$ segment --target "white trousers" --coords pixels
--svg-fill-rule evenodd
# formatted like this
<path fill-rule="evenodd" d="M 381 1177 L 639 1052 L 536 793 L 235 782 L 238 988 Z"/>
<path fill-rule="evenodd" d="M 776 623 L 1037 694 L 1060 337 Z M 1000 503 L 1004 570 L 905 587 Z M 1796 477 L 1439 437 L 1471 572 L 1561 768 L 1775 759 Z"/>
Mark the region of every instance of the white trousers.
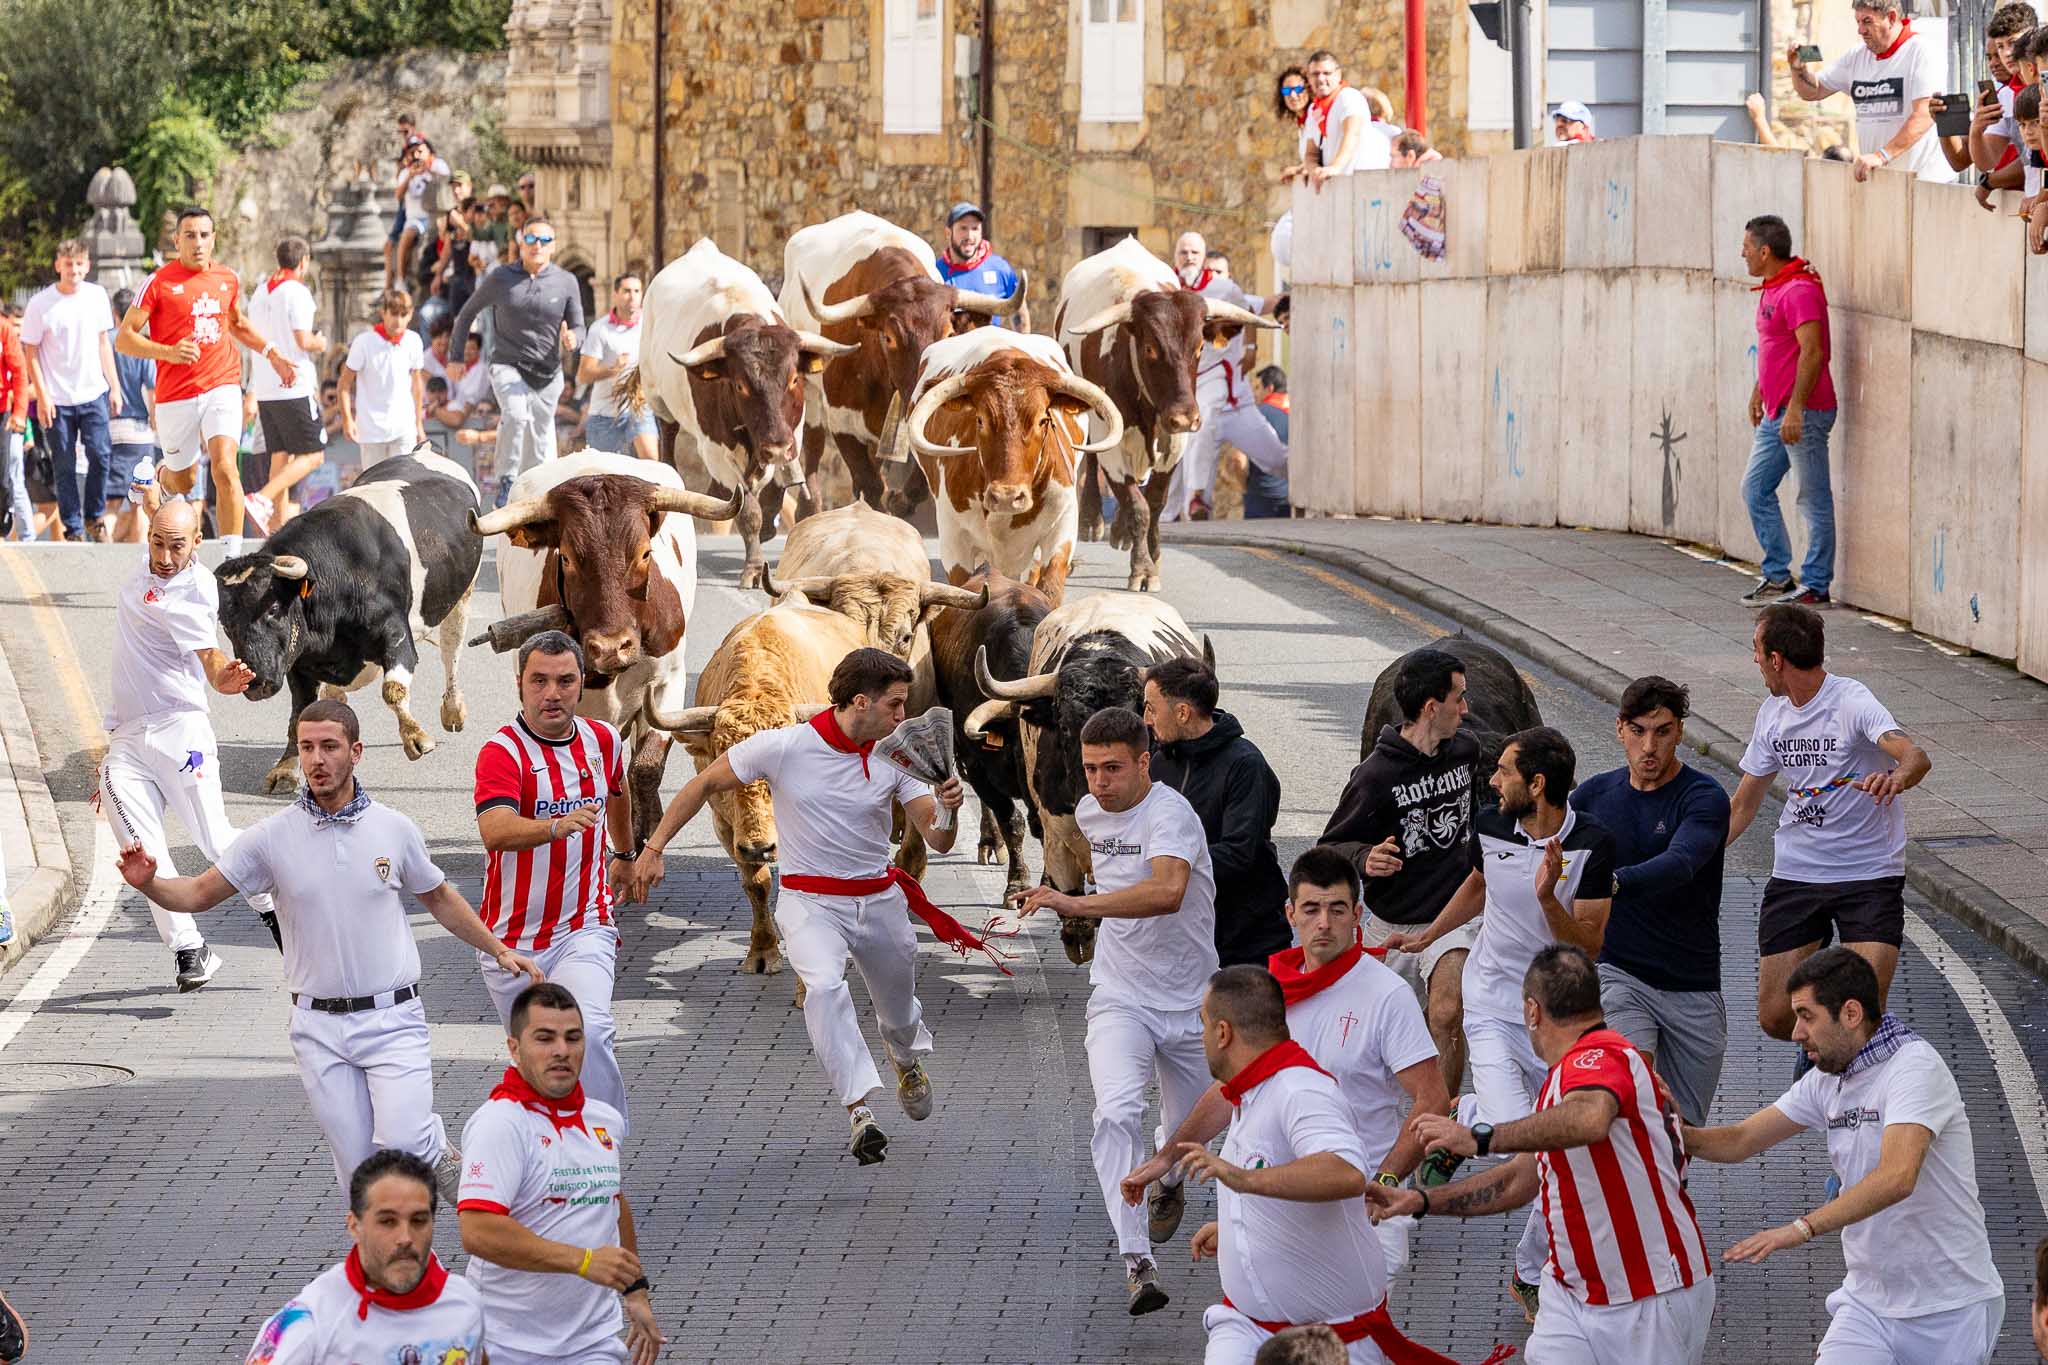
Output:
<path fill-rule="evenodd" d="M 125 724 L 111 736 L 100 774 L 101 805 L 120 844 L 139 844 L 159 863 L 161 877 L 178 875 L 169 851 L 164 821 L 166 810 L 171 811 L 210 861 L 217 862 L 239 833 L 226 814 L 218 775 L 217 744 L 206 714 L 174 713 L 158 719 Z M 203 946 L 203 936 L 192 915 L 171 913 L 151 903 L 151 912 L 160 940 L 174 952 Z M 248 903 L 261 914 L 275 910 L 271 896 L 264 894 L 248 898 Z"/>
<path fill-rule="evenodd" d="M 1471 1079 L 1476 1099 L 1477 1120 L 1497 1126 L 1531 1115 L 1549 1070 L 1535 1052 L 1524 1023 L 1507 1021 L 1467 1011 L 1464 1021 Z M 1540 1284 L 1549 1249 L 1538 1201 L 1531 1206 L 1516 1252 L 1516 1273 L 1525 1283 Z M 1544 1298 L 1553 1297 L 1552 1285 L 1544 1285 Z"/>
<path fill-rule="evenodd" d="M 531 953 L 548 980 L 570 991 L 581 1010 L 586 1049 L 580 1079 L 587 1095 L 613 1106 L 627 1121 L 621 1135 L 630 1135 L 630 1122 L 622 1073 L 616 1058 L 616 1029 L 613 1006 L 619 938 L 615 927 L 590 925 L 553 942 L 546 950 Z M 532 982 L 524 972 L 507 972 L 479 953 L 483 981 L 502 1022 L 508 1029 L 514 1000 Z"/>
<path fill-rule="evenodd" d="M 1156 1079 L 1160 1097 L 1160 1141 L 1177 1129 L 1212 1082 L 1204 1051 L 1198 1010 L 1158 1010 L 1111 998 L 1099 987 L 1091 994 L 1086 1013 L 1085 1045 L 1095 1101 L 1091 1147 L 1094 1165 L 1121 1254 L 1153 1256 L 1147 1208 L 1125 1205 L 1120 1192 L 1121 1179 L 1149 1157 L 1144 1128 L 1148 1088 Z"/>
<path fill-rule="evenodd" d="M 874 896 L 827 896 L 780 889 L 774 915 L 786 956 L 806 987 L 804 1014 L 810 1041 L 840 1104 L 859 1104 L 882 1084 L 856 1015 L 845 976 L 849 956 L 860 972 L 874 1009 L 885 1048 L 893 1064 L 905 1068 L 931 1052 L 934 1043 L 922 1020 L 922 1008 L 915 992 L 916 942 L 903 892 L 893 887 Z"/>
<path fill-rule="evenodd" d="M 378 1150 L 395 1147 L 434 1163 L 448 1146 L 446 1130 L 434 1108 L 429 1035 L 422 1000 L 417 996 L 401 1004 L 347 1014 L 327 1014 L 294 1005 L 289 1035 L 305 1091 L 330 1146 L 339 1183 L 345 1193 L 355 1167 Z"/>
<path fill-rule="evenodd" d="M 493 1365 L 625 1365 L 629 1358 L 622 1337 L 609 1338 L 602 1343 L 566 1356 L 543 1355 L 520 1350 L 504 1345 L 495 1334 L 501 1330 L 495 1323 L 488 1329 L 494 1334 L 489 1344 L 489 1358 Z"/>
<path fill-rule="evenodd" d="M 1716 1297 L 1715 1280 L 1711 1276 L 1693 1285 L 1621 1305 L 1588 1306 L 1554 1280 L 1544 1285 L 1535 1326 L 1524 1351 L 1530 1365 L 1700 1365 L 1706 1352 Z"/>
<path fill-rule="evenodd" d="M 1996 1347 L 2006 1307 L 2003 1298 L 1991 1298 L 1955 1309 L 1911 1318 L 1882 1317 L 1849 1295 L 1845 1289 L 1838 1289 L 1825 1300 L 1832 1317 L 1815 1359 L 1815 1365 L 1986 1365 Z"/>
<path fill-rule="evenodd" d="M 1190 438 L 1184 457 L 1175 470 L 1166 505 L 1176 519 L 1185 518 L 1192 495 L 1197 492 L 1212 502 L 1221 448 L 1226 443 L 1241 451 L 1256 467 L 1267 473 L 1279 473 L 1287 468 L 1288 448 L 1251 399 L 1247 378 L 1239 375 L 1234 381 L 1241 403 L 1237 406 L 1203 407 L 1203 426 Z"/>
<path fill-rule="evenodd" d="M 1275 1336 L 1233 1308 L 1216 1303 L 1204 1310 L 1203 1325 L 1208 1337 L 1202 1365 L 1254 1365 L 1260 1346 Z M 1387 1357 L 1371 1340 L 1362 1340 L 1347 1346 L 1348 1365 L 1387 1365 Z"/>

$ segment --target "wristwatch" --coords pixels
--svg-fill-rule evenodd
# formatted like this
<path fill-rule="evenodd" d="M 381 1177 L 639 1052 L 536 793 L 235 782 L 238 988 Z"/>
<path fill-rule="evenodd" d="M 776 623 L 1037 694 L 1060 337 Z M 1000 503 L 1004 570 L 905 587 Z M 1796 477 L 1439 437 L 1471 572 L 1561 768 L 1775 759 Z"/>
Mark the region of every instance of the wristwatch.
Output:
<path fill-rule="evenodd" d="M 1488 1123 L 1475 1123 L 1470 1129 L 1475 1142 L 1475 1152 L 1477 1156 L 1483 1157 L 1488 1155 L 1494 1132 L 1494 1126 Z"/>
<path fill-rule="evenodd" d="M 1398 1188 L 1401 1184 L 1401 1177 L 1382 1170 L 1373 1177 L 1375 1183 L 1392 1188 Z"/>

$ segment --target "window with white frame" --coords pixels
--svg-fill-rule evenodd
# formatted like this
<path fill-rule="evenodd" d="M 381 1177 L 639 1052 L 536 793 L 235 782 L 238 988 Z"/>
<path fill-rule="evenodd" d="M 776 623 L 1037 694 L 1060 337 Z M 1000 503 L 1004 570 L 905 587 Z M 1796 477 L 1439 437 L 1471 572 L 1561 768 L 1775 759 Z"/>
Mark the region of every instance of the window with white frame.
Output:
<path fill-rule="evenodd" d="M 1137 122 L 1142 120 L 1144 88 L 1143 0 L 1082 0 L 1081 120 L 1089 122 Z"/>
<path fill-rule="evenodd" d="M 884 0 L 883 101 L 883 132 L 894 134 L 931 134 L 943 131 L 944 92 L 942 0 Z"/>

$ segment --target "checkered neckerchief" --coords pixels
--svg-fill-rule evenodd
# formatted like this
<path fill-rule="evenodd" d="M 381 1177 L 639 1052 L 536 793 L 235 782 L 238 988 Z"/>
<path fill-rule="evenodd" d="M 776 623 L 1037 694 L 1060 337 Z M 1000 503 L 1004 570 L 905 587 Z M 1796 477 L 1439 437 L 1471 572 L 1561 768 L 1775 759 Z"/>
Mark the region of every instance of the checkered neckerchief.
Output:
<path fill-rule="evenodd" d="M 358 780 L 354 781 L 354 797 L 338 811 L 330 812 L 321 806 L 307 786 L 301 785 L 297 802 L 313 817 L 316 828 L 333 823 L 353 824 L 364 814 L 371 801 L 371 796 Z"/>
<path fill-rule="evenodd" d="M 1889 1060 L 1905 1045 L 1919 1037 L 1891 1013 L 1885 1012 L 1873 1036 L 1855 1056 L 1843 1073 L 1845 1078 L 1856 1075 Z"/>

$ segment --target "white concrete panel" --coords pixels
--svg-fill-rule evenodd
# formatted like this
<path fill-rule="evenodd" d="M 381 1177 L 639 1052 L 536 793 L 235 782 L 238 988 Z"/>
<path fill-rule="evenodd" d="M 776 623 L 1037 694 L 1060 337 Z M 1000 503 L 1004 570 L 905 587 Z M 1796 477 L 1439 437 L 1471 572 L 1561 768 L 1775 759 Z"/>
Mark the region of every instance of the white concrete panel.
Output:
<path fill-rule="evenodd" d="M 2024 399 L 2021 461 L 2020 516 L 2020 612 L 2017 655 L 2018 668 L 2036 678 L 2048 679 L 2048 364 L 2030 360 L 2024 363 Z"/>
<path fill-rule="evenodd" d="M 1422 406 L 1421 516 L 1457 521 L 1480 519 L 1483 508 L 1483 466 L 1488 419 L 1487 324 L 1488 284 L 1483 280 L 1444 280 L 1419 284 L 1421 390 L 1426 398 Z"/>
<path fill-rule="evenodd" d="M 1484 164 L 1487 169 L 1487 230 L 1486 271 L 1489 276 L 1497 277 L 1522 273 L 1525 268 L 1523 220 L 1526 203 L 1530 153 L 1510 152 L 1486 158 Z"/>
<path fill-rule="evenodd" d="M 1619 139 L 1570 148 L 1565 170 L 1563 267 L 1570 270 L 1623 269 L 1635 265 L 1638 183 L 1639 139 Z"/>
<path fill-rule="evenodd" d="M 1482 452 L 1484 520 L 1508 524 L 1549 525 L 1556 523 L 1560 385 L 1558 351 L 1564 285 L 1561 277 L 1551 274 L 1495 279 L 1488 284 L 1488 329 L 1487 424 Z"/>
<path fill-rule="evenodd" d="M 1420 514 L 1423 385 L 1420 356 L 1419 284 L 1388 284 L 1355 289 L 1355 389 L 1357 413 L 1353 459 L 1354 510 L 1360 513 L 1409 517 Z"/>
<path fill-rule="evenodd" d="M 1353 309 L 1352 290 L 1307 285 L 1294 290 L 1290 382 L 1290 392 L 1299 392 L 1290 417 L 1290 494 L 1299 505 L 1323 512 L 1349 511 L 1355 407 L 1351 398 Z"/>
<path fill-rule="evenodd" d="M 2024 306 L 2025 324 L 2025 352 L 2029 360 L 2048 362 L 2048 257 L 2028 254 L 2026 258 Z"/>
<path fill-rule="evenodd" d="M 1419 278 L 1420 255 L 1400 230 L 1401 220 L 1420 175 L 1413 169 L 1359 172 L 1350 177 L 1354 228 L 1352 278 L 1361 285 L 1412 283 Z"/>
<path fill-rule="evenodd" d="M 1831 469 L 1837 527 L 1835 596 L 1861 607 L 1903 618 L 1913 614 L 1915 459 L 1914 385 L 1907 381 L 1913 362 L 1912 332 L 1907 323 L 1831 307 L 1832 370 L 1840 412 L 1831 440 Z M 1803 526 L 1794 531 L 1794 544 L 1802 554 L 1806 543 Z M 1795 522 L 1789 492 L 1784 499 L 1789 526 Z"/>
<path fill-rule="evenodd" d="M 1902 171 L 1880 170 L 1866 182 L 1856 183 L 1848 166 L 1814 157 L 1805 163 L 1807 241 L 1794 240 L 1795 252 L 1809 260 L 1822 276 L 1833 305 L 1906 321 L 1911 321 L 1913 177 Z"/>
<path fill-rule="evenodd" d="M 1912 254 L 1912 319 L 1915 330 L 2014 348 L 2023 345 L 2026 261 L 2021 224 L 2006 213 L 1985 212 L 1971 188 L 1916 182 L 1913 189 L 1912 227 L 1915 250 Z"/>
<path fill-rule="evenodd" d="M 1432 162 L 1418 168 L 1418 183 L 1422 177 L 1436 177 L 1443 187 L 1445 251 L 1437 260 L 1421 259 L 1419 265 L 1419 277 L 1424 280 L 1452 278 L 1468 279 L 1483 277 L 1487 271 L 1487 215 L 1489 172 L 1486 158 L 1470 158 L 1461 160 Z"/>
<path fill-rule="evenodd" d="M 1703 134 L 1646 136 L 1634 140 L 1637 148 L 1634 261 L 1637 265 L 1706 271 L 1714 265 L 1713 214 L 1701 211 L 1704 202 L 1710 203 L 1712 137 Z"/>
<path fill-rule="evenodd" d="M 1721 493 L 1717 522 L 1717 542 L 1729 557 L 1754 562 L 1762 556 L 1741 491 L 1753 444 L 1754 430 L 1747 419 L 1748 400 L 1755 384 L 1757 347 L 1755 326 L 1756 294 L 1746 285 L 1718 278 L 1715 282 L 1714 376 L 1717 412 L 1716 447 Z M 1794 541 L 1795 557 L 1805 549 L 1805 533 L 1794 512 L 1791 480 L 1781 488 L 1779 503 Z"/>
<path fill-rule="evenodd" d="M 1487 264 L 1491 275 L 1508 275 L 1561 269 L 1563 253 L 1563 221 L 1566 163 L 1569 151 L 1586 149 L 1548 148 L 1502 154 L 1488 159 L 1489 175 L 1486 207 L 1488 226 Z"/>
<path fill-rule="evenodd" d="M 1866 187 L 1855 183 L 1849 166 L 1819 158 L 1802 158 L 1802 170 L 1805 190 L 1803 212 L 1804 232 L 1794 232 L 1794 252 L 1808 260 L 1821 274 L 1836 307 L 1855 308 L 1850 299 L 1849 263 L 1855 254 L 1853 198 Z"/>
<path fill-rule="evenodd" d="M 1703 271 L 1641 270 L 1634 272 L 1634 342 L 1628 451 L 1629 529 L 1696 542 L 1711 542 L 1716 534 L 1720 491 L 1716 456 L 1717 392 L 1702 342 L 1714 335 L 1713 280 Z"/>
<path fill-rule="evenodd" d="M 2020 539 L 2016 460 L 2021 438 L 2022 355 L 2012 350 L 1915 331 L 1912 346 L 1912 527 L 1912 621 L 1915 628 L 2001 659 L 2017 653 Z"/>
<path fill-rule="evenodd" d="M 1796 251 L 1807 252 L 1804 195 L 1806 153 L 1800 148 L 1770 148 L 1749 144 L 1716 142 L 1711 151 L 1711 241 L 1714 274 L 1727 280 L 1748 280 L 1748 274 L 1740 253 L 1744 223 L 1757 216 L 1772 213 L 1788 223 Z"/>
<path fill-rule="evenodd" d="M 1559 342 L 1575 381 L 1559 384 L 1560 451 L 1557 484 L 1557 520 L 1564 525 L 1626 530 L 1629 516 L 1629 455 L 1632 430 L 1629 394 L 1632 380 L 1634 271 L 1567 271 L 1563 273 Z"/>
<path fill-rule="evenodd" d="M 1350 282 L 1350 266 L 1348 197 L 1340 184 L 1336 193 L 1327 189 L 1319 193 L 1299 184 L 1294 191 L 1292 256 L 1294 284 L 1303 285 L 1331 285 Z"/>

